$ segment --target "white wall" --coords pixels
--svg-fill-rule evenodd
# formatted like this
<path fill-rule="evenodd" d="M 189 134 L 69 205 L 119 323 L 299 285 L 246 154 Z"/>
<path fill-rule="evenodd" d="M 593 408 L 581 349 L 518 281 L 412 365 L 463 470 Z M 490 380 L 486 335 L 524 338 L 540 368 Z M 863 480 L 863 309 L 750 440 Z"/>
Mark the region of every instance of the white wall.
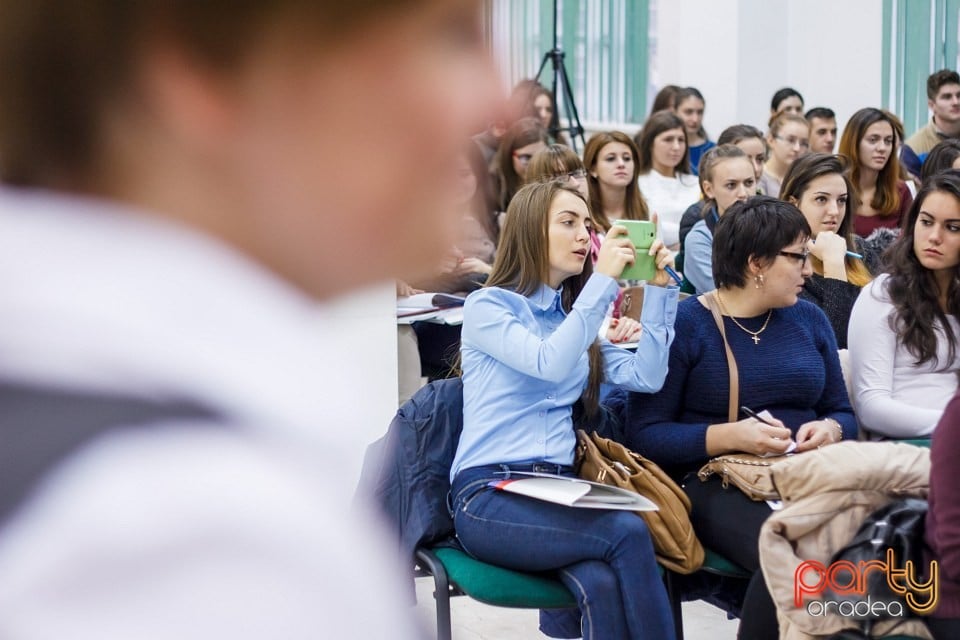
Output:
<path fill-rule="evenodd" d="M 835 110 L 840 128 L 857 109 L 868 106 L 881 107 L 882 3 L 873 0 L 657 0 L 659 16 L 656 31 L 659 49 L 657 74 L 663 84 L 692 85 L 701 90 L 707 102 L 704 126 L 714 139 L 728 125 L 744 122 L 765 130 L 772 94 L 784 85 L 796 88 L 805 98 L 805 107 L 826 106 Z"/>
<path fill-rule="evenodd" d="M 364 407 L 363 415 L 371 417 L 369 424 L 329 425 L 325 428 L 340 430 L 351 429 L 349 434 L 342 433 L 351 457 L 346 463 L 354 472 L 354 477 L 338 480 L 347 488 L 357 485 L 365 447 L 385 433 L 397 409 L 397 362 L 396 295 L 394 282 L 387 282 L 325 304 L 325 312 L 339 321 L 334 329 L 344 342 L 351 345 L 353 360 L 347 363 L 332 363 L 346 376 L 353 378 Z M 325 390 L 317 389 L 321 395 Z"/>

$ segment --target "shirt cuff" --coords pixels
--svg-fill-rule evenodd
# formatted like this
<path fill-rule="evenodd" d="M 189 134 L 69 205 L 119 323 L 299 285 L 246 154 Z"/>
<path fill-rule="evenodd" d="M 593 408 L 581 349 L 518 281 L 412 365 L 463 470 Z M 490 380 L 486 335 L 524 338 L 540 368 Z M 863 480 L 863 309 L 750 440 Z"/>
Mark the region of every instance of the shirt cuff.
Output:
<path fill-rule="evenodd" d="M 663 287 L 648 285 L 644 289 L 644 297 L 640 321 L 645 326 L 651 326 L 662 324 L 672 327 L 675 323 L 679 293 L 679 288 L 675 286 Z"/>

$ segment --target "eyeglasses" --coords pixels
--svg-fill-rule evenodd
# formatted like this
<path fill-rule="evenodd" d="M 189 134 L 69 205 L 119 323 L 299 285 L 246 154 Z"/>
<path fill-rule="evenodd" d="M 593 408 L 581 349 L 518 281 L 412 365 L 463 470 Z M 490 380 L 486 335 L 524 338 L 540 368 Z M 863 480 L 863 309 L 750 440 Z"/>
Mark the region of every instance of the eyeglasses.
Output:
<path fill-rule="evenodd" d="M 810 253 L 809 251 L 804 251 L 803 253 L 799 253 L 786 251 L 779 251 L 779 255 L 786 257 L 791 258 L 798 261 L 801 267 L 805 265 L 809 257 Z"/>
<path fill-rule="evenodd" d="M 532 154 L 519 154 L 513 151 L 512 156 L 520 162 L 520 164 L 525 166 L 529 163 L 532 158 Z"/>
<path fill-rule="evenodd" d="M 565 176 L 567 179 L 578 180 L 584 180 L 587 176 L 587 172 L 583 169 L 579 169 L 574 171 L 566 173 Z"/>
<path fill-rule="evenodd" d="M 775 139 L 786 143 L 790 146 L 798 146 L 802 149 L 809 149 L 809 144 L 808 140 L 804 140 L 796 137 L 786 137 L 774 136 Z"/>

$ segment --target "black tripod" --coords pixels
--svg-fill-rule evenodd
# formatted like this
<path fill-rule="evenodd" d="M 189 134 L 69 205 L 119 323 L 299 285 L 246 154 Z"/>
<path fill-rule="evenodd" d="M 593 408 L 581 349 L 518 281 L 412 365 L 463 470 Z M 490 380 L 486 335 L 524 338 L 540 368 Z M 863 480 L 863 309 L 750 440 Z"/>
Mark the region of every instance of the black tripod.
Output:
<path fill-rule="evenodd" d="M 538 82 L 548 62 L 552 61 L 553 77 L 551 92 L 554 108 L 549 129 L 550 135 L 555 138 L 562 132 L 569 132 L 572 149 L 577 150 L 576 138 L 579 136 L 581 142 L 585 147 L 584 130 L 575 103 L 569 78 L 564 63 L 565 54 L 559 46 L 558 41 L 558 0 L 553 1 L 553 48 L 545 53 L 535 78 Z M 563 102 L 569 127 L 560 127 L 560 120 L 558 94 L 558 88 L 563 98 Z"/>

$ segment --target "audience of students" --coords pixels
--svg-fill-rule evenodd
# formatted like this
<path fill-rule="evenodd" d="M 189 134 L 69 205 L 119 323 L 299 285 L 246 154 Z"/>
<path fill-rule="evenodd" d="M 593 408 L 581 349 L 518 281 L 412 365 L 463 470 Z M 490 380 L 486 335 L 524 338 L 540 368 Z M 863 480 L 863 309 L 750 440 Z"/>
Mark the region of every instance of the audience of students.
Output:
<path fill-rule="evenodd" d="M 900 237 L 890 249 L 887 273 L 879 276 L 862 290 L 852 310 L 848 335 L 853 401 L 861 427 L 874 437 L 907 438 L 930 436 L 944 408 L 957 389 L 957 375 L 960 370 L 957 346 L 960 332 L 960 171 L 948 170 L 926 181 L 908 212 Z"/>
<path fill-rule="evenodd" d="M 738 202 L 743 202 L 750 196 L 756 194 L 755 176 L 752 162 L 741 149 L 731 144 L 724 144 L 709 150 L 702 159 L 699 180 L 704 200 L 700 205 L 700 220 L 694 224 L 684 242 L 684 275 L 698 294 L 715 289 L 712 266 L 713 228 L 729 207 Z"/>
<path fill-rule="evenodd" d="M 825 153 L 830 154 L 834 153 L 838 130 L 834 111 L 824 107 L 816 107 L 807 111 L 804 115 L 809 124 L 809 151 L 816 153 Z"/>
<path fill-rule="evenodd" d="M 688 147 L 683 121 L 671 111 L 661 111 L 652 115 L 645 124 L 637 142 L 639 154 L 638 169 L 640 173 L 638 180 L 640 190 L 651 213 L 658 213 L 661 238 L 672 251 L 679 251 L 679 224 L 683 214 L 690 205 L 699 200 L 700 192 L 698 181 L 690 172 Z"/>
<path fill-rule="evenodd" d="M 697 176 L 700 159 L 703 154 L 717 144 L 710 140 L 702 124 L 705 106 L 705 101 L 701 93 L 695 87 L 686 87 L 678 91 L 675 98 L 676 105 L 674 111 L 681 119 L 686 133 L 691 173 Z"/>
<path fill-rule="evenodd" d="M 544 471 L 575 477 L 572 406 L 579 398 L 588 412 L 596 412 L 602 379 L 639 391 L 655 391 L 663 384 L 677 304 L 677 289 L 661 288 L 670 280 L 664 269 L 673 259 L 659 240 L 650 248 L 658 269 L 647 288 L 642 313 L 643 329 L 635 354 L 597 339 L 602 320 L 618 290 L 616 279 L 636 254 L 621 225 L 608 230 L 595 267 L 588 258 L 590 218 L 587 204 L 577 191 L 555 180 L 523 186 L 510 204 L 496 263 L 486 287 L 470 295 L 465 306 L 462 345 L 463 427 L 450 475 L 454 522 L 459 542 L 470 555 L 501 566 L 526 571 L 554 571 L 575 596 L 582 613 L 584 638 L 673 638 L 673 619 L 646 525 L 634 514 L 623 511 L 576 509 L 497 490 L 491 484 L 516 472 Z"/>
<path fill-rule="evenodd" d="M 782 111 L 771 118 L 766 140 L 770 150 L 767 161 L 764 165 L 764 170 L 759 182 L 761 193 L 775 197 L 779 193 L 782 180 L 792 163 L 799 157 L 807 152 L 809 148 L 809 125 L 803 117 L 790 111 Z"/>
<path fill-rule="evenodd" d="M 583 162 L 588 174 L 591 214 L 598 228 L 597 233 L 605 233 L 616 219 L 645 220 L 650 216 L 648 206 L 640 192 L 638 184 L 639 168 L 639 152 L 633 141 L 624 133 L 617 131 L 595 133 L 586 143 Z"/>
<path fill-rule="evenodd" d="M 587 586 L 577 592 L 585 632 L 633 637 L 672 627 L 654 575 L 648 532 L 635 521 L 619 539 L 602 536 L 598 547 L 537 545 L 534 523 L 573 535 L 586 527 L 603 533 L 628 524 L 612 511 L 591 514 L 509 496 L 486 486 L 499 469 L 550 468 L 569 475 L 570 408 L 576 399 L 595 409 L 601 380 L 633 389 L 627 408 L 626 444 L 682 479 L 712 456 L 728 452 L 781 453 L 794 441 L 800 453 L 856 436 L 858 426 L 873 437 L 928 437 L 958 387 L 960 324 L 960 169 L 960 128 L 960 76 L 943 70 L 927 81 L 933 121 L 904 143 L 904 126 L 894 114 L 870 107 L 855 112 L 844 129 L 837 156 L 837 115 L 821 106 L 803 114 L 803 97 L 788 87 L 773 95 L 768 134 L 748 125 L 729 126 L 713 144 L 702 127 L 705 99 L 697 89 L 665 85 L 635 140 L 618 131 L 597 133 L 587 142 L 582 160 L 564 144 L 547 145 L 554 106 L 548 91 L 528 80 L 527 118 L 516 121 L 503 137 L 494 164 L 499 209 L 507 211 L 500 254 L 486 287 L 467 302 L 462 348 L 466 425 L 451 475 L 458 531 L 468 552 L 496 564 L 526 570 L 558 570 L 562 581 Z M 775 613 L 760 572 L 755 540 L 770 508 L 713 479 L 703 484 L 690 478 L 684 487 L 693 502 L 693 526 L 705 544 L 753 573 L 742 611 L 740 637 L 777 638 Z M 655 293 L 644 311 L 644 327 L 623 325 L 642 337 L 636 357 L 598 340 L 597 333 L 618 292 L 611 282 L 634 256 L 616 219 L 646 219 L 658 217 L 662 242 L 652 250 L 662 268 L 681 247 L 685 280 L 700 296 L 683 302 L 676 311 L 677 338 L 672 342 L 672 294 Z M 739 369 L 739 403 L 775 416 L 766 424 L 751 418 L 728 420 L 729 379 L 722 341 L 707 302 L 715 299 Z M 539 388 L 545 384 L 558 391 L 537 416 L 554 415 L 538 447 L 529 441 L 538 431 L 515 431 L 515 424 L 536 420 L 537 401 L 494 394 L 499 388 Z M 470 214 L 465 225 L 497 242 L 488 205 L 486 215 Z M 914 202 L 900 157 L 914 163 L 925 182 Z M 612 598 L 603 583 L 649 590 L 650 599 Z M 836 350 L 849 347 L 855 419 Z M 627 563 L 605 562 L 605 553 L 628 544 Z M 661 365 L 662 388 L 653 371 L 669 345 L 669 367 Z M 508 514 L 495 525 L 486 517 L 495 510 Z M 625 329 L 606 334 L 617 342 Z M 668 282 L 659 269 L 655 285 Z"/>
<path fill-rule="evenodd" d="M 717 222 L 714 235 L 713 274 L 725 333 L 739 370 L 738 405 L 773 414 L 767 423 L 745 415 L 729 421 L 730 379 L 723 340 L 704 296 L 686 298 L 678 308 L 667 376 L 662 389 L 654 394 L 630 393 L 627 411 L 626 444 L 678 478 L 693 504 L 691 520 L 703 545 L 722 554 L 753 574 L 743 605 L 739 637 L 754 640 L 778 638 L 775 610 L 760 571 L 757 542 L 761 525 L 772 512 L 768 503 L 753 501 L 734 486 L 715 477 L 702 483 L 695 473 L 710 457 L 733 452 L 782 454 L 794 441 L 800 454 L 856 435 L 856 421 L 849 405 L 833 332 L 822 310 L 798 297 L 805 279 L 813 272 L 806 252 L 811 230 L 802 213 L 789 203 L 757 195 L 734 205 Z"/>
<path fill-rule="evenodd" d="M 789 169 L 782 185 L 779 197 L 797 207 L 805 217 L 811 229 L 811 239 L 807 246 L 813 273 L 805 282 L 801 297 L 815 304 L 825 312 L 833 329 L 839 348 L 847 349 L 847 331 L 851 310 L 861 290 L 873 277 L 863 261 L 850 252 L 862 255 L 868 250 L 866 243 L 853 234 L 852 196 L 853 190 L 846 173 L 846 164 L 843 157 L 819 153 L 812 153 L 799 158 Z"/>
<path fill-rule="evenodd" d="M 854 225 L 855 233 L 865 238 L 878 228 L 899 228 L 903 214 L 908 210 L 913 198 L 906 184 L 900 177 L 899 162 L 895 153 L 896 137 L 895 123 L 885 111 L 873 108 L 865 108 L 856 112 L 846 124 L 840 143 L 839 152 L 850 160 L 850 179 L 856 194 Z"/>

